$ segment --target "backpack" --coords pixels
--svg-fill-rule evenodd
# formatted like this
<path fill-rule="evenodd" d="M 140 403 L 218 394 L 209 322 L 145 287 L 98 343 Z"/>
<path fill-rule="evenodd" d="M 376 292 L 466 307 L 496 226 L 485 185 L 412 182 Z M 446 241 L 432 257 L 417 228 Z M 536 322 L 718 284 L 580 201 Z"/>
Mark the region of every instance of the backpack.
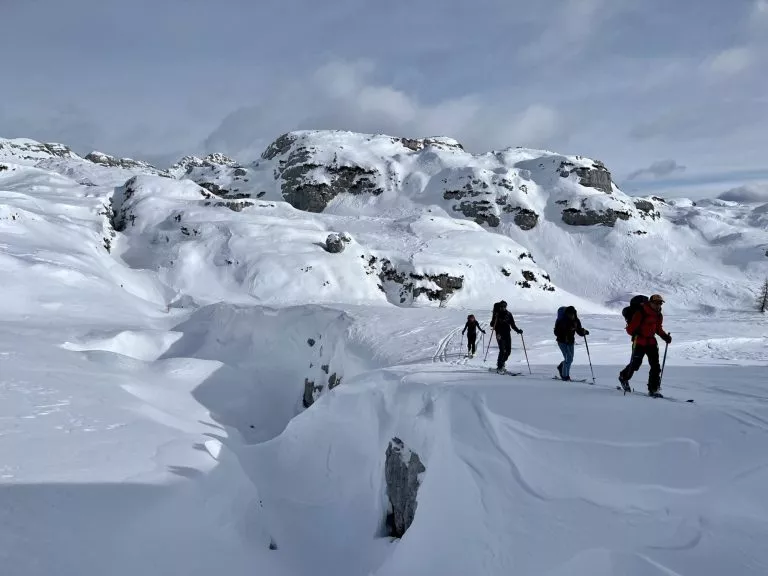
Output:
<path fill-rule="evenodd" d="M 648 297 L 644 295 L 635 295 L 630 301 L 629 305 L 622 310 L 622 314 L 628 326 L 636 311 L 642 311 L 643 304 L 649 301 Z"/>
<path fill-rule="evenodd" d="M 492 313 L 492 318 L 489 325 L 492 329 L 494 327 L 496 318 L 500 310 L 500 306 L 503 301 L 499 301 L 499 302 L 494 303 Z"/>
<path fill-rule="evenodd" d="M 558 308 L 557 313 L 557 320 L 558 322 L 564 319 L 566 307 L 562 306 Z"/>

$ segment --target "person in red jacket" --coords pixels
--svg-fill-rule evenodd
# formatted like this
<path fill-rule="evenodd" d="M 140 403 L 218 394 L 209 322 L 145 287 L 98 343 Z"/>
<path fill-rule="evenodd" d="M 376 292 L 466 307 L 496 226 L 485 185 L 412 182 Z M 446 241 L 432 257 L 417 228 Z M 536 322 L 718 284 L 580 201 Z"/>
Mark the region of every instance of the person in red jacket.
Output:
<path fill-rule="evenodd" d="M 633 344 L 631 361 L 619 374 L 619 380 L 624 390 L 629 390 L 629 381 L 634 373 L 640 368 L 644 356 L 647 356 L 650 369 L 648 383 L 648 391 L 651 396 L 657 395 L 660 385 L 660 369 L 658 344 L 655 335 L 659 336 L 669 344 L 672 337 L 663 330 L 663 317 L 661 310 L 664 300 L 660 295 L 654 294 L 649 299 L 632 317 L 626 328 L 627 333 L 631 336 Z"/>

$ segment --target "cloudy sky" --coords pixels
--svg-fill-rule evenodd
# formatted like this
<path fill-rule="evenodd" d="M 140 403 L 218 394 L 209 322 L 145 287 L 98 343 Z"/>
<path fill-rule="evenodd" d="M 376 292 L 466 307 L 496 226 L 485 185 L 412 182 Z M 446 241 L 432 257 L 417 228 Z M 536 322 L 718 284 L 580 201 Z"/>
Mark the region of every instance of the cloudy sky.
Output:
<path fill-rule="evenodd" d="M 68 143 L 81 153 L 94 150 L 164 162 L 186 153 L 222 151 L 248 160 L 284 131 L 305 128 L 334 128 L 412 136 L 445 135 L 457 138 L 472 152 L 511 146 L 539 147 L 602 159 L 624 187 L 645 188 L 768 179 L 768 0 L 215 0 L 0 0 L 2 70 L 0 74 L 0 135 Z"/>

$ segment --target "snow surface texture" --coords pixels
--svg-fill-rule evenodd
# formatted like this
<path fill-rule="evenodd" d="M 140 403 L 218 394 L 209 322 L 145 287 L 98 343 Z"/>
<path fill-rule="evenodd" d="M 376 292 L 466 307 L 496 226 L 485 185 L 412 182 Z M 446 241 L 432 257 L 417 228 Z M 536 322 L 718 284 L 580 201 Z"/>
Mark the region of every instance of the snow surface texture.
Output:
<path fill-rule="evenodd" d="M 727 201 L 653 203 L 660 216 L 642 218 L 642 210 L 613 186 L 610 193 L 578 184 L 581 178 L 604 188 L 604 175 L 551 172 L 552 153 L 517 150 L 471 158 L 451 140 L 411 141 L 341 133 L 300 133 L 295 139 L 338 139 L 351 156 L 402 171 L 400 190 L 337 194 L 319 213 L 300 210 L 285 201 L 279 162 L 289 151 L 247 167 L 252 191 L 264 185 L 262 198 L 232 197 L 237 162 L 214 156 L 163 172 L 97 155 L 96 162 L 30 141 L 0 141 L 0 269 L 5 280 L 0 314 L 0 555 L 4 574 L 43 575 L 401 575 L 531 574 L 554 576 L 764 575 L 768 569 L 768 516 L 766 443 L 768 439 L 768 331 L 764 317 L 751 311 L 747 283 L 764 272 L 766 208 Z M 677 402 L 623 394 L 614 387 L 630 352 L 621 317 L 613 312 L 660 257 L 664 265 L 646 278 L 668 298 L 665 326 L 673 334 L 661 390 Z M 516 195 L 498 206 L 525 206 L 539 216 L 534 227 L 501 209 L 497 227 L 457 212 L 436 181 L 477 173 L 484 162 L 489 188 L 502 163 Z M 589 336 L 596 385 L 552 380 L 561 356 L 552 336 L 555 306 L 576 303 Z M 492 301 L 503 296 L 523 331 L 532 375 L 517 335 L 507 367 L 524 375 L 513 377 L 488 373 L 498 351 L 487 333 L 470 360 L 461 330 L 470 311 L 486 329 Z M 386 536 L 390 506 L 385 474 L 387 449 L 395 437 L 403 441 L 402 460 L 421 462 L 414 519 L 400 540 Z M 587 226 L 565 224 L 558 199 L 596 212 L 627 201 L 631 219 Z M 579 340 L 572 377 L 592 379 L 583 340 Z M 337 231 L 344 247 L 338 254 L 326 251 L 326 238 Z M 192 179 L 219 177 L 216 193 Z M 647 366 L 631 382 L 643 392 Z M 533 288 L 521 286 L 524 270 L 534 274 Z M 642 227 L 648 235 L 628 235 L 626 227 Z M 594 168 L 592 161 L 574 158 L 574 165 Z M 386 157 L 399 145 L 403 158 Z"/>

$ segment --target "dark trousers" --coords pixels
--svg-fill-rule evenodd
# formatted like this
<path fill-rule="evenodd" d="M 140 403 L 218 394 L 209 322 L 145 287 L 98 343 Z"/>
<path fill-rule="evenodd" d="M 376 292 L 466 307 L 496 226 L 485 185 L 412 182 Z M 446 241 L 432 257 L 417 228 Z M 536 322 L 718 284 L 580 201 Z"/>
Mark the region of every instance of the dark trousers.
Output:
<path fill-rule="evenodd" d="M 476 354 L 476 344 L 477 334 L 468 332 L 467 334 L 468 354 Z"/>
<path fill-rule="evenodd" d="M 648 381 L 648 389 L 652 392 L 658 391 L 660 384 L 660 377 L 661 369 L 659 361 L 659 351 L 658 346 L 655 342 L 654 344 L 642 346 L 638 345 L 634 345 L 631 361 L 620 373 L 620 377 L 629 381 L 635 372 L 641 367 L 644 356 L 647 356 L 650 369 Z"/>
<path fill-rule="evenodd" d="M 511 332 L 502 333 L 496 332 L 496 335 L 499 351 L 497 362 L 497 369 L 502 369 L 510 355 L 511 351 Z"/>

